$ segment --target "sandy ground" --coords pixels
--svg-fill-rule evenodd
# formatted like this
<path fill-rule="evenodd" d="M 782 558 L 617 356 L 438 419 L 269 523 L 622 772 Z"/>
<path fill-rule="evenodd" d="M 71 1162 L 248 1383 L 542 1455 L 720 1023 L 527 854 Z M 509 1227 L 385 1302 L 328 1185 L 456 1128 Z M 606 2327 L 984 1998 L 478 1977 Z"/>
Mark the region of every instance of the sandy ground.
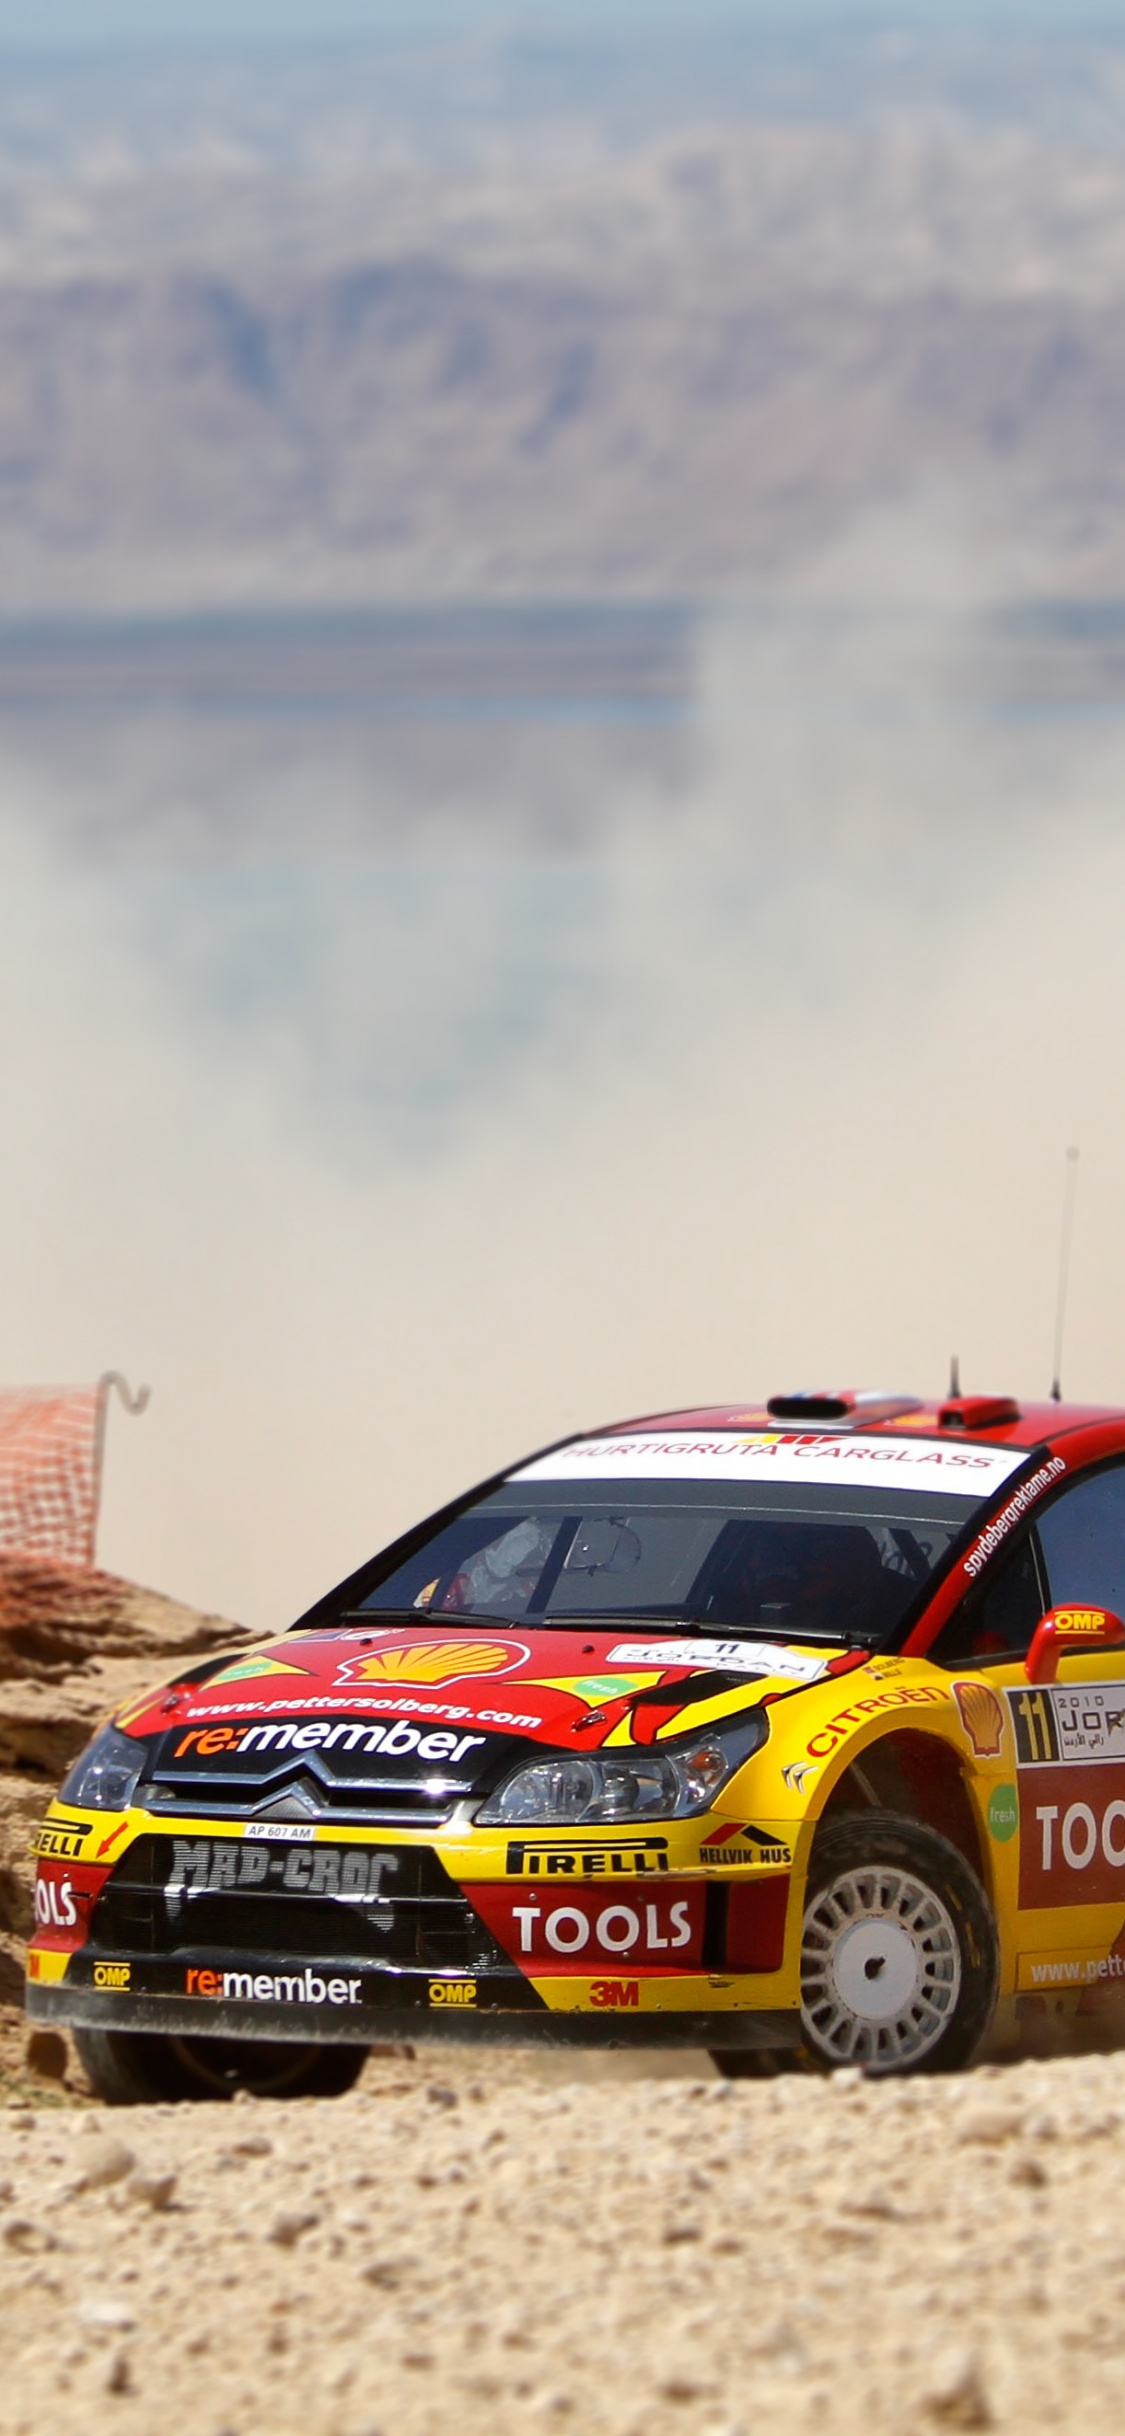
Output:
<path fill-rule="evenodd" d="M 1125 2059 L 1029 2064 L 926 2085 L 804 2080 L 726 2084 L 685 2058 L 677 2076 L 422 2052 L 372 2061 L 357 2092 L 339 2101 L 117 2111 L 11 2104 L 0 2117 L 0 2428 L 156 2436 L 497 2436 L 542 2426 L 607 2436 L 768 2436 L 977 2428 L 1117 2430 L 1125 2349 L 1125 2236 L 1119 2195 L 1125 2154 Z"/>

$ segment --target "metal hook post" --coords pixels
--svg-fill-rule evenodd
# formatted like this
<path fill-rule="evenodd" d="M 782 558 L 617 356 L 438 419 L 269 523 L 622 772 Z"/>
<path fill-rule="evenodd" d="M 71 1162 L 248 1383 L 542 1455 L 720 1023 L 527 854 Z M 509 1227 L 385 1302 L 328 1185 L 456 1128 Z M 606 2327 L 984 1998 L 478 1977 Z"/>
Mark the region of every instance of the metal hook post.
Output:
<path fill-rule="evenodd" d="M 97 1402 L 95 1424 L 93 1502 L 90 1527 L 89 1562 L 95 1563 L 97 1525 L 100 1509 L 104 1462 L 108 1403 L 111 1390 L 115 1389 L 126 1412 L 133 1417 L 138 1417 L 146 1410 L 152 1392 L 148 1385 L 139 1386 L 135 1396 L 123 1374 L 112 1370 L 102 1374 L 97 1383 Z"/>

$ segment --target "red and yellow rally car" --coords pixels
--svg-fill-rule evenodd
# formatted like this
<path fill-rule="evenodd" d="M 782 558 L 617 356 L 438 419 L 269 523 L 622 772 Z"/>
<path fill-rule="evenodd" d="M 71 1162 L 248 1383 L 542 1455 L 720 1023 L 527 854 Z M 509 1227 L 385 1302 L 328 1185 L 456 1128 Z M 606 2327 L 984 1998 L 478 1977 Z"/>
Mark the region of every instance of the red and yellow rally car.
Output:
<path fill-rule="evenodd" d="M 942 1403 L 845 1391 L 658 1416 L 570 1440 L 492 1479 L 394 1543 L 273 1642 L 195 1666 L 103 1727 L 72 1769 L 41 1830 L 27 2011 L 73 2029 L 95 2085 L 109 2100 L 347 2087 L 373 2040 L 704 2044 L 727 2071 L 767 2069 L 779 2057 L 898 2073 L 963 2065 L 983 2044 L 1110 2035 L 1125 1969 L 1125 1414 L 957 1395 Z"/>

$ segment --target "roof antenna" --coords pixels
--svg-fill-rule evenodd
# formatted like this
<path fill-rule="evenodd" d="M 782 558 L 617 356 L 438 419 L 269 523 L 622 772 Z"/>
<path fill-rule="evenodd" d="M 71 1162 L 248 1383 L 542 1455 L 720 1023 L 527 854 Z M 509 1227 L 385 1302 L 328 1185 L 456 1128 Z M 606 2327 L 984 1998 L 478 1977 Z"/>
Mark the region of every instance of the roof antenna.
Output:
<path fill-rule="evenodd" d="M 1061 1402 L 1061 1358 L 1070 1261 L 1076 1182 L 1076 1173 L 1080 1150 L 1073 1145 L 1067 1151 L 1056 1316 L 1053 1379 L 1050 1394 L 1051 1400 Z"/>
<path fill-rule="evenodd" d="M 959 1401 L 961 1397 L 961 1390 L 959 1366 L 959 1357 L 955 1354 L 951 1357 L 949 1391 L 947 1401 Z"/>

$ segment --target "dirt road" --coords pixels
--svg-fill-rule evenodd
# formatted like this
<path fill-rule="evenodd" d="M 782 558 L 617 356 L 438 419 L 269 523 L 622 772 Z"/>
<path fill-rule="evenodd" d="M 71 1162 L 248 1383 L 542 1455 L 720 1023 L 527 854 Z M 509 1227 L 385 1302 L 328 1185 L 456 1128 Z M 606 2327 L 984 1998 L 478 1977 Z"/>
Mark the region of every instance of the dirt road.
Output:
<path fill-rule="evenodd" d="M 850 2436 L 960 2428 L 1117 2430 L 1125 2340 L 1125 2059 L 1029 2064 L 940 2083 L 872 2085 L 842 2074 L 830 2082 L 721 2083 L 690 2058 L 670 2078 L 447 2054 L 373 2060 L 357 2093 L 335 2102 L 109 2110 L 12 2104 L 0 2117 L 0 2428 L 30 2436 L 403 2436 L 491 2436 L 552 2427 L 582 2436 Z"/>

